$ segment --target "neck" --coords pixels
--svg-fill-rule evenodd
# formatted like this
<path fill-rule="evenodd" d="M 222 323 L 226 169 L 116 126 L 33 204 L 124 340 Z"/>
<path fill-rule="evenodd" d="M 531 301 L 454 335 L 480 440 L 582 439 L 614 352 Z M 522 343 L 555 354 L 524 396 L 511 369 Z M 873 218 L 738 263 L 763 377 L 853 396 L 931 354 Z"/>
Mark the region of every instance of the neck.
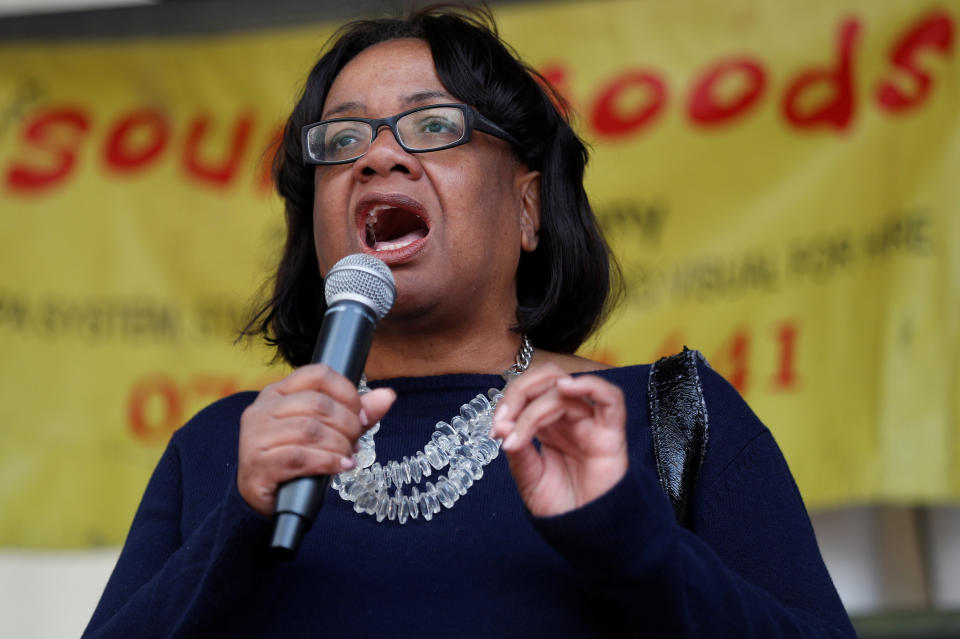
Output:
<path fill-rule="evenodd" d="M 462 373 L 487 373 L 498 374 L 515 363 L 522 336 L 509 330 L 507 325 L 479 331 L 474 327 L 469 331 L 454 330 L 436 331 L 414 334 L 386 322 L 378 328 L 365 368 L 368 379 L 380 379 L 408 376 L 420 376 Z"/>

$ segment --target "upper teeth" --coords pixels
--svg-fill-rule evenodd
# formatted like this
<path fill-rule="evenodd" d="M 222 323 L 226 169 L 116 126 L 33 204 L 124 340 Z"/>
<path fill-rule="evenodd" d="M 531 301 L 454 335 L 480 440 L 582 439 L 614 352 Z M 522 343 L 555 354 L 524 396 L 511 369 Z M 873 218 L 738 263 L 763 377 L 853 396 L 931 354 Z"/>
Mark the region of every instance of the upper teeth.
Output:
<path fill-rule="evenodd" d="M 371 209 L 368 213 L 366 224 L 369 228 L 375 225 L 378 219 L 378 212 L 386 208 L 386 206 L 379 206 Z"/>

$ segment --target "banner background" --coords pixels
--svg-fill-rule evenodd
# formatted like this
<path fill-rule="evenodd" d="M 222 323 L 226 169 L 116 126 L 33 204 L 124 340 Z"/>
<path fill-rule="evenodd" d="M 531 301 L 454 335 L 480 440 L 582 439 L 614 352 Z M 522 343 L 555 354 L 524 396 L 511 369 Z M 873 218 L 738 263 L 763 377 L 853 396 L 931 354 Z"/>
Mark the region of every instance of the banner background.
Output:
<path fill-rule="evenodd" d="M 648 361 L 686 345 L 701 349 L 775 432 L 810 508 L 865 501 L 928 502 L 960 499 L 957 354 L 960 173 L 960 84 L 955 39 L 960 3 L 840 2 L 713 4 L 691 1 L 671 4 L 622 2 L 510 5 L 495 10 L 504 38 L 563 91 L 575 109 L 577 127 L 593 147 L 587 190 L 622 264 L 628 297 L 585 353 L 620 365 Z M 285 371 L 267 367 L 269 352 L 232 343 L 252 294 L 268 275 L 282 243 L 282 206 L 264 178 L 264 158 L 331 26 L 320 25 L 281 30 L 182 37 L 0 44 L 0 229 L 0 337 L 3 341 L 0 462 L 0 546 L 78 547 L 120 543 L 148 476 L 170 433 L 204 404 L 238 389 L 257 388 Z"/>

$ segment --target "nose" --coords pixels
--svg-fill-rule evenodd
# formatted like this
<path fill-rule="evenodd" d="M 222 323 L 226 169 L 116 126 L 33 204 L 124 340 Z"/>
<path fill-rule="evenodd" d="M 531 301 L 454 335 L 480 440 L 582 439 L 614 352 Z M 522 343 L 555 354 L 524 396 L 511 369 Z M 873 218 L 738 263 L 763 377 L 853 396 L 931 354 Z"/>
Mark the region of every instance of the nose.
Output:
<path fill-rule="evenodd" d="M 366 180 L 376 176 L 386 176 L 394 172 L 405 174 L 412 179 L 418 179 L 421 173 L 421 166 L 418 159 L 403 149 L 399 144 L 392 130 L 387 126 L 382 126 L 375 134 L 373 139 L 364 156 L 357 160 L 354 164 L 354 173 L 357 180 Z"/>

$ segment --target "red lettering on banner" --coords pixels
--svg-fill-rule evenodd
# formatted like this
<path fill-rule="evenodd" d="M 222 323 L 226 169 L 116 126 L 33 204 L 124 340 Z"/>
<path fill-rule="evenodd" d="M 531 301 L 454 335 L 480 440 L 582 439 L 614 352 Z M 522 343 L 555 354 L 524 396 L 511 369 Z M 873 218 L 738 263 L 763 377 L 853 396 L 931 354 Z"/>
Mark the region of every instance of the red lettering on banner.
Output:
<path fill-rule="evenodd" d="M 615 78 L 606 86 L 602 88 L 590 114 L 590 121 L 593 127 L 599 134 L 611 137 L 621 137 L 638 131 L 652 122 L 660 112 L 665 104 L 667 91 L 665 83 L 661 77 L 654 73 L 642 70 L 628 70 Z M 635 103 L 630 107 L 625 108 L 624 102 L 631 97 Z M 638 95 L 645 94 L 645 100 L 638 100 Z"/>
<path fill-rule="evenodd" d="M 134 383 L 127 400 L 127 425 L 133 438 L 143 444 L 155 445 L 164 443 L 174 431 L 182 425 L 189 414 L 218 399 L 235 393 L 242 388 L 260 389 L 283 378 L 282 371 L 273 371 L 265 375 L 251 386 L 244 386 L 238 376 L 227 373 L 200 373 L 179 384 L 171 375 L 164 373 L 148 373 Z"/>
<path fill-rule="evenodd" d="M 758 367 L 753 360 L 754 326 L 739 326 L 724 338 L 718 349 L 708 354 L 707 359 L 711 366 L 726 379 L 742 394 L 746 394 L 751 387 L 751 380 L 755 368 L 760 368 L 758 378 L 764 379 L 770 371 L 773 384 L 771 390 L 777 392 L 796 392 L 798 388 L 797 353 L 800 331 L 795 320 L 789 319 L 775 325 L 776 348 L 774 361 Z M 673 331 L 664 338 L 654 351 L 653 361 L 680 352 L 684 344 L 689 344 L 686 334 L 679 331 Z"/>
<path fill-rule="evenodd" d="M 104 150 L 104 158 L 107 168 L 120 172 L 129 172 L 144 168 L 162 152 L 166 146 L 169 138 L 169 128 L 167 120 L 163 114 L 155 110 L 143 109 L 128 114 L 116 122 L 108 132 Z"/>
<path fill-rule="evenodd" d="M 262 146 L 249 153 L 256 121 L 252 113 L 241 114 L 229 121 L 216 120 L 217 114 L 203 111 L 176 127 L 154 108 L 137 105 L 104 126 L 102 139 L 87 141 L 93 130 L 91 114 L 76 106 L 50 105 L 25 116 L 20 135 L 22 149 L 4 168 L 4 187 L 12 193 L 48 193 L 76 173 L 83 144 L 95 144 L 105 167 L 114 177 L 156 167 L 160 158 L 174 146 L 181 152 L 177 159 L 189 180 L 208 189 L 235 186 L 238 175 L 250 178 L 252 188 L 261 195 L 270 191 L 270 169 L 279 138 L 272 126 Z M 856 59 L 863 24 L 859 17 L 849 17 L 839 24 L 826 64 L 806 68 L 783 81 L 784 91 L 777 104 L 786 126 L 803 131 L 818 128 L 840 131 L 850 130 L 857 116 Z M 619 141 L 645 132 L 663 116 L 672 90 L 667 77 L 656 69 L 622 68 L 584 96 L 572 95 L 571 68 L 559 60 L 542 67 L 541 74 L 573 106 L 579 97 L 588 135 Z M 954 50 L 956 18 L 944 8 L 925 13 L 902 31 L 886 52 L 890 62 L 880 77 L 867 80 L 874 91 L 870 104 L 891 115 L 917 108 L 928 102 L 935 85 L 927 57 L 947 58 Z M 728 55 L 708 62 L 690 84 L 675 91 L 687 95 L 683 114 L 691 126 L 717 129 L 755 112 L 771 92 L 774 72 L 760 60 L 745 56 Z M 242 175 L 243 160 L 250 159 L 251 176 Z M 257 163 L 257 153 L 267 145 L 261 161 Z M 175 137 L 179 130 L 187 132 L 183 139 Z M 223 135 L 212 135 L 222 127 Z"/>
<path fill-rule="evenodd" d="M 44 151 L 50 156 L 50 161 L 45 165 L 32 165 L 25 161 L 15 161 L 6 173 L 6 183 L 11 191 L 25 193 L 34 193 L 48 189 L 63 181 L 72 172 L 77 160 L 77 148 L 83 137 L 90 127 L 90 120 L 84 111 L 77 107 L 58 107 L 41 111 L 26 121 L 23 132 L 23 138 L 28 146 Z"/>
<path fill-rule="evenodd" d="M 749 367 L 750 336 L 745 329 L 739 329 L 734 332 L 725 348 L 721 352 L 719 359 L 719 365 L 724 369 L 727 380 L 742 394 L 746 393 L 749 379 L 748 375 Z"/>
<path fill-rule="evenodd" d="M 782 391 L 795 389 L 797 384 L 796 363 L 796 346 L 798 330 L 796 322 L 784 322 L 777 330 L 777 339 L 779 347 L 779 362 L 773 377 L 774 388 Z"/>
<path fill-rule="evenodd" d="M 239 117 L 234 124 L 229 147 L 223 154 L 219 163 L 204 163 L 200 158 L 200 149 L 210 127 L 211 117 L 206 115 L 196 117 L 190 127 L 184 150 L 184 163 L 188 176 L 219 186 L 226 186 L 233 180 L 249 141 L 254 119 L 252 115 L 247 114 Z"/>
<path fill-rule="evenodd" d="M 164 374 L 151 374 L 140 380 L 133 387 L 128 403 L 128 420 L 133 436 L 142 442 L 153 443 L 166 440 L 172 432 L 183 423 L 183 395 L 172 378 Z M 151 412 L 157 412 L 156 403 L 160 404 L 160 417 L 152 416 Z"/>
<path fill-rule="evenodd" d="M 853 55 L 856 42 L 861 26 L 859 20 L 851 18 L 844 21 L 838 30 L 837 45 L 837 60 L 832 68 L 815 68 L 801 73 L 789 86 L 784 96 L 783 105 L 784 114 L 790 123 L 800 128 L 809 128 L 822 125 L 841 130 L 848 129 L 854 114 Z M 801 106 L 801 102 L 811 89 L 815 90 L 819 87 L 827 89 L 831 96 L 812 108 L 808 105 Z"/>
<path fill-rule="evenodd" d="M 876 90 L 876 99 L 881 108 L 894 113 L 902 112 L 916 107 L 923 103 L 929 95 L 932 81 L 929 73 L 918 66 L 918 57 L 926 51 L 935 51 L 945 55 L 953 50 L 954 36 L 954 22 L 949 14 L 938 10 L 926 16 L 908 30 L 898 41 L 891 51 L 889 57 L 894 68 L 887 78 L 879 83 Z M 909 93 L 897 86 L 896 79 L 909 77 L 915 89 Z"/>
<path fill-rule="evenodd" d="M 733 58 L 714 64 L 696 81 L 689 102 L 689 114 L 693 123 L 702 126 L 714 126 L 727 123 L 743 115 L 759 100 L 766 86 L 766 73 L 759 63 L 747 58 Z M 725 77 L 734 75 L 742 76 L 745 82 L 738 95 L 722 100 L 718 95 L 718 90 Z"/>

